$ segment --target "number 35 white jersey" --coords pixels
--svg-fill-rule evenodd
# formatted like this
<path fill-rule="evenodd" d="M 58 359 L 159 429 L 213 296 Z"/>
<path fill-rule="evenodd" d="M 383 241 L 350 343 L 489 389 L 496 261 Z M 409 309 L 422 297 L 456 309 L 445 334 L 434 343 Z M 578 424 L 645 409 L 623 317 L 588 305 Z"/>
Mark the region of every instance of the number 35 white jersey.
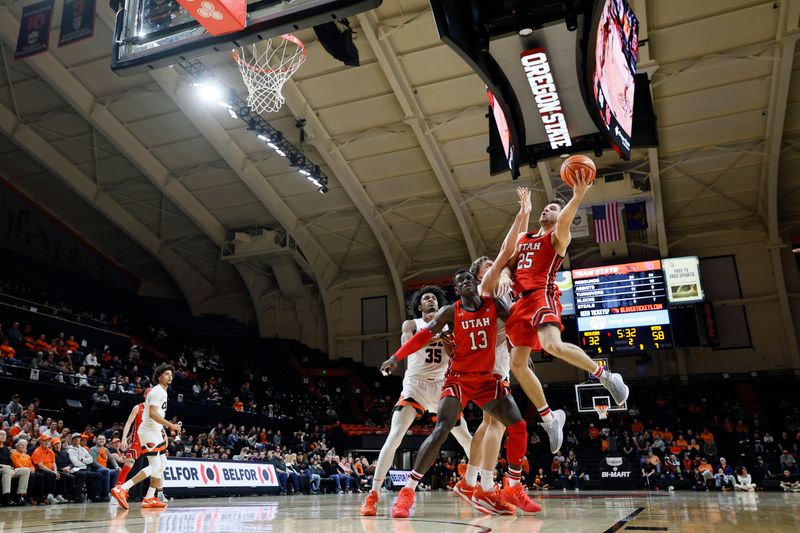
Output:
<path fill-rule="evenodd" d="M 443 380 L 448 366 L 449 357 L 445 350 L 442 341 L 434 338 L 427 346 L 411 355 L 407 359 L 407 368 L 404 377 L 409 378 Z M 426 326 L 426 321 L 421 318 L 415 319 L 416 329 L 418 331 Z"/>

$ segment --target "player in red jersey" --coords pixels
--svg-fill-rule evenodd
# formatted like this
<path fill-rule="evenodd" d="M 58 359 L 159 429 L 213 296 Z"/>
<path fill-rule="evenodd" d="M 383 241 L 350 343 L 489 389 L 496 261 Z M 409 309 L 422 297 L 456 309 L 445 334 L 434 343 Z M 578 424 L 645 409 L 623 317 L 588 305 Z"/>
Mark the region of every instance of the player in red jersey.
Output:
<path fill-rule="evenodd" d="M 459 300 L 440 309 L 431 321 L 421 329 L 381 366 L 381 372 L 389 373 L 396 368 L 398 362 L 425 345 L 448 324 L 452 330 L 454 347 L 437 411 L 438 417 L 434 430 L 421 446 L 412 472 L 405 487 L 401 491 L 392 511 L 393 518 L 408 517 L 418 483 L 434 461 L 464 407 L 470 400 L 502 423 L 509 432 L 506 448 L 509 468 L 508 485 L 502 490 L 495 485 L 490 493 L 480 495 L 493 510 L 501 507 L 500 501 L 528 512 L 536 512 L 542 509 L 527 496 L 520 482 L 521 466 L 527 447 L 527 431 L 525 423 L 505 381 L 501 376 L 492 374 L 495 361 L 494 351 L 496 344 L 498 318 L 505 320 L 509 315 L 509 308 L 501 299 L 480 296 L 476 279 L 468 270 L 460 270 L 453 275 L 454 287 Z"/>
<path fill-rule="evenodd" d="M 562 341 L 561 307 L 556 281 L 556 274 L 563 260 L 571 240 L 570 227 L 585 193 L 592 183 L 582 172 L 574 181 L 573 196 L 565 206 L 559 200 L 552 201 L 545 206 L 539 218 L 541 229 L 536 233 L 520 233 L 517 240 L 516 253 L 509 263 L 518 299 L 506 324 L 506 331 L 511 347 L 511 369 L 526 394 L 536 406 L 546 404 L 540 388 L 535 387 L 535 376 L 529 366 L 529 357 L 532 349 L 541 349 L 575 366 L 593 374 L 604 385 L 619 406 L 627 400 L 629 391 L 620 374 L 611 373 L 598 365 L 578 346 Z"/>
<path fill-rule="evenodd" d="M 124 426 L 120 446 L 121 450 L 125 452 L 125 464 L 117 479 L 116 486 L 119 486 L 125 482 L 129 473 L 136 461 L 141 456 L 142 451 L 137 432 L 142 422 L 142 418 L 144 409 L 144 401 L 133 407 Z M 145 398 L 151 389 L 148 387 L 144 392 Z"/>

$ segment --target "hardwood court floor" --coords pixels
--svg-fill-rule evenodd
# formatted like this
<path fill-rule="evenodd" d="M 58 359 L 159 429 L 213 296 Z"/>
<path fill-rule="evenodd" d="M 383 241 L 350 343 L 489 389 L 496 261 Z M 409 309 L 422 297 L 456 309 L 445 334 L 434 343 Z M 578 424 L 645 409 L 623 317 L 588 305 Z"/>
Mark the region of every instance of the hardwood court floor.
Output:
<path fill-rule="evenodd" d="M 535 494 L 544 510 L 535 516 L 499 517 L 481 517 L 449 492 L 420 493 L 411 519 L 393 520 L 387 515 L 394 494 L 386 494 L 380 505 L 382 516 L 361 519 L 357 510 L 363 498 L 359 495 L 337 495 L 195 499 L 173 500 L 165 511 L 144 510 L 134 503 L 127 512 L 112 504 L 79 504 L 25 508 L 0 508 L 0 532 L 79 532 L 112 531 L 116 533 L 192 532 L 199 531 L 227 532 L 326 533 L 331 532 L 392 533 L 509 533 L 650 531 L 725 532 L 781 532 L 800 531 L 800 494 L 763 493 L 657 493 L 557 492 Z"/>

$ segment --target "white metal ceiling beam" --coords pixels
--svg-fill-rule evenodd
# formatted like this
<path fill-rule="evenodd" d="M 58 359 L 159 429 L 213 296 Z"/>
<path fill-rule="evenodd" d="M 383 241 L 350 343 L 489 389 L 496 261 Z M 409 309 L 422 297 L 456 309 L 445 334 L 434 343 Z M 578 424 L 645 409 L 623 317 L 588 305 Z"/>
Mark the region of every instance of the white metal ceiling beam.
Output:
<path fill-rule="evenodd" d="M 464 209 L 459 201 L 459 190 L 444 154 L 426 120 L 425 114 L 415 96 L 413 87 L 388 40 L 383 37 L 377 12 L 375 10 L 357 15 L 358 19 L 382 70 L 403 110 L 405 117 L 405 123 L 411 127 L 446 197 L 462 231 L 470 257 L 474 258 L 485 251 L 485 246 L 474 220 L 468 210 Z"/>
<path fill-rule="evenodd" d="M 95 184 L 94 180 L 85 174 L 40 136 L 32 128 L 16 117 L 13 112 L 0 104 L 0 130 L 23 150 L 40 163 L 52 174 L 62 180 L 67 186 L 104 216 L 160 263 L 173 279 L 181 291 L 193 313 L 203 312 L 202 302 L 214 292 L 213 286 L 185 261 L 109 195 Z"/>
<path fill-rule="evenodd" d="M 800 368 L 800 352 L 783 270 L 781 252 L 786 247 L 782 240 L 779 229 L 778 183 L 783 135 L 795 54 L 797 43 L 800 38 L 800 2 L 781 2 L 780 13 L 776 35 L 776 59 L 772 73 L 770 102 L 767 121 L 767 138 L 769 153 L 767 164 L 767 210 L 768 246 L 772 262 L 773 270 L 789 355 L 796 371 Z"/>
<path fill-rule="evenodd" d="M 298 218 L 267 179 L 214 116 L 207 105 L 199 101 L 191 88 L 174 69 L 165 68 L 152 72 L 151 76 L 171 100 L 177 105 L 190 121 L 226 162 L 229 166 L 300 247 L 312 268 L 312 274 L 320 286 L 326 289 L 338 275 L 338 270 L 329 256 L 308 230 L 300 223 Z M 298 173 L 298 182 L 303 178 Z"/>
<path fill-rule="evenodd" d="M 306 120 L 305 131 L 322 157 L 371 229 L 385 257 L 395 292 L 400 317 L 406 316 L 402 277 L 408 266 L 409 260 L 399 241 L 384 220 L 350 165 L 338 149 L 331 136 L 295 82 L 289 79 L 284 86 L 283 93 L 287 105 L 295 118 Z"/>

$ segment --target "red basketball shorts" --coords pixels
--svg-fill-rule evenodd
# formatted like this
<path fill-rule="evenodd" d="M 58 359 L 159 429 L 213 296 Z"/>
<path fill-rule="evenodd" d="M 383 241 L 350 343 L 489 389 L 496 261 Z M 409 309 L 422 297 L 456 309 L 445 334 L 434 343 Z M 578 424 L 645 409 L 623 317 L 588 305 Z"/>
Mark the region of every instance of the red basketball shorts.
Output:
<path fill-rule="evenodd" d="M 458 399 L 463 409 L 470 400 L 481 408 L 495 400 L 511 394 L 509 383 L 499 376 L 485 373 L 459 373 L 453 372 L 447 375 L 440 398 L 451 397 Z"/>
<path fill-rule="evenodd" d="M 135 461 L 141 456 L 142 452 L 141 445 L 137 442 L 132 442 L 125 452 L 125 459 L 131 459 Z"/>
<path fill-rule="evenodd" d="M 511 309 L 511 314 L 505 326 L 507 338 L 512 347 L 521 346 L 531 347 L 535 351 L 542 351 L 537 331 L 540 325 L 551 324 L 558 326 L 563 332 L 563 326 L 560 318 L 562 310 L 558 291 L 549 292 L 544 289 L 540 289 L 529 292 L 515 302 Z"/>

